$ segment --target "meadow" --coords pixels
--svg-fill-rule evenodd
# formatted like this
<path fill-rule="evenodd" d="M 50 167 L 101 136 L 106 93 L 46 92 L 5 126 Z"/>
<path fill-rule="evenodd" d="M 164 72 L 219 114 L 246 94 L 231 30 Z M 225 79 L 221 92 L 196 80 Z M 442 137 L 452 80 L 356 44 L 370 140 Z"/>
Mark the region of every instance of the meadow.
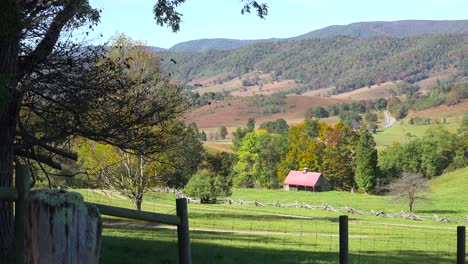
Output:
<path fill-rule="evenodd" d="M 295 208 L 287 208 L 232 205 L 220 203 L 207 205 L 189 204 L 189 218 L 191 233 L 193 263 L 338 263 L 338 217 L 343 213 Z M 419 221 L 358 215 L 349 215 L 350 263 L 454 263 L 456 255 L 456 226 L 464 223 L 448 223 L 429 220 Z M 104 217 L 102 252 L 102 263 L 177 263 L 177 234 L 173 228 L 149 223 Z M 257 200 L 265 203 L 278 201 L 282 203 L 305 202 L 311 205 L 326 203 L 334 207 L 349 206 L 359 210 L 383 210 L 387 212 L 407 211 L 407 205 L 393 201 L 392 197 L 357 194 L 342 192 L 313 193 L 309 192 L 288 192 L 280 190 L 246 189 L 235 189 L 230 199 Z M 468 201 L 464 187 L 468 182 L 468 167 L 433 179 L 431 183 L 432 192 L 427 195 L 433 199 L 431 203 L 415 203 L 416 215 L 438 215 L 453 218 L 468 216 Z M 146 201 L 143 206 L 143 210 L 170 214 L 175 214 L 175 195 L 168 193 L 148 193 L 145 197 Z M 131 203 L 120 195 L 113 193 L 105 195 L 98 191 L 80 190 L 87 201 L 102 203 L 131 208 Z"/>

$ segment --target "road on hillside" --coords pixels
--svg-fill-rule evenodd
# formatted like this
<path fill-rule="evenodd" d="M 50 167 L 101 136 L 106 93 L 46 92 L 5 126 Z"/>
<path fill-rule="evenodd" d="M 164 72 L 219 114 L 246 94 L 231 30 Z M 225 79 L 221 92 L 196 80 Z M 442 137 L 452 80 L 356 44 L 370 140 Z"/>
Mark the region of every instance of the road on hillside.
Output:
<path fill-rule="evenodd" d="M 396 119 L 390 116 L 390 115 L 388 111 L 384 111 L 385 116 L 385 120 L 384 127 L 385 128 L 391 127 L 396 121 Z"/>

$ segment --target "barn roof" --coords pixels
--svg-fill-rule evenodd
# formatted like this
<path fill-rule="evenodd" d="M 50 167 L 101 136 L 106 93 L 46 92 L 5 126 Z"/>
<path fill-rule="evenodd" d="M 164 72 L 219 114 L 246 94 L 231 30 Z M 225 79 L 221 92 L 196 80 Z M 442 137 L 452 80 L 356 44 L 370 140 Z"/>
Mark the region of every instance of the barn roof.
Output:
<path fill-rule="evenodd" d="M 316 184 L 321 175 L 321 173 L 315 172 L 309 172 L 305 173 L 302 171 L 290 171 L 284 182 L 285 185 L 294 185 L 303 186 L 314 187 Z"/>

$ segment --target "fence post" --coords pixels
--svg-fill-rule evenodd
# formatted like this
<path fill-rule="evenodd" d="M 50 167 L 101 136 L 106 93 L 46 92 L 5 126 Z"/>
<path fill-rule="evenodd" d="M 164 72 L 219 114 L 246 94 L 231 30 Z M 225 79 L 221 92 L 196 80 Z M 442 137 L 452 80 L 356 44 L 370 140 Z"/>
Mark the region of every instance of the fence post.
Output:
<path fill-rule="evenodd" d="M 457 264 L 466 264 L 466 227 L 464 226 L 458 226 L 457 229 Z"/>
<path fill-rule="evenodd" d="M 348 217 L 347 215 L 343 215 L 339 217 L 339 243 L 340 247 L 339 252 L 339 263 L 342 264 L 347 264 L 348 262 Z"/>
<path fill-rule="evenodd" d="M 14 236 L 15 258 L 17 264 L 21 264 L 25 263 L 25 258 L 26 254 L 25 249 L 26 224 L 27 219 L 29 219 L 28 214 L 29 210 L 28 210 L 30 191 L 30 169 L 28 165 L 22 165 L 18 164 L 15 168 L 16 176 L 15 186 L 17 190 L 18 195 L 18 199 L 15 203 L 15 217 Z"/>
<path fill-rule="evenodd" d="M 176 200 L 176 209 L 177 215 L 180 219 L 180 223 L 177 227 L 178 239 L 179 264 L 192 264 L 191 255 L 190 243 L 189 230 L 188 216 L 187 203 L 187 198 L 180 198 Z"/>

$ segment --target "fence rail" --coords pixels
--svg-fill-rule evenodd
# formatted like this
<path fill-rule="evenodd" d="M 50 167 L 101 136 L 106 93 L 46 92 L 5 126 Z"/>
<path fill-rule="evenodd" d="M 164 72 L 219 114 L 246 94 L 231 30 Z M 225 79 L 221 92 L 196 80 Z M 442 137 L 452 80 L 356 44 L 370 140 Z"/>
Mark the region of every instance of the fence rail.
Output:
<path fill-rule="evenodd" d="M 288 204 L 279 203 L 279 201 L 275 202 L 263 203 L 256 200 L 250 201 L 240 199 L 238 200 L 227 199 L 222 203 L 233 205 L 267 206 L 286 208 L 292 208 L 313 209 L 345 213 L 357 215 L 367 215 L 380 217 L 395 218 L 418 221 L 431 220 L 439 222 L 468 222 L 468 215 L 463 218 L 450 218 L 436 215 L 430 216 L 417 215 L 413 213 L 407 213 L 402 211 L 397 213 L 389 213 L 382 211 L 376 211 L 372 210 L 368 211 L 358 210 L 351 207 L 334 207 L 325 203 L 320 205 L 310 205 L 304 202 L 299 203 L 298 201 Z M 159 189 L 158 191 L 170 192 L 176 194 L 180 198 L 186 198 L 189 203 L 200 203 L 196 199 L 189 197 L 179 190 L 170 188 Z"/>
<path fill-rule="evenodd" d="M 299 203 L 296 201 L 295 203 L 285 204 L 278 202 L 263 203 L 255 200 L 254 201 L 236 200 L 228 199 L 224 201 L 225 204 L 236 205 L 264 206 L 268 206 L 286 208 L 292 208 L 313 209 L 345 213 L 359 215 L 368 215 L 380 217 L 394 218 L 398 218 L 417 221 L 430 220 L 441 222 L 468 222 L 468 215 L 464 218 L 452 218 L 452 219 L 445 217 L 436 215 L 432 216 L 427 216 L 417 215 L 413 213 L 406 213 L 402 211 L 398 213 L 387 213 L 383 211 L 376 211 L 372 210 L 368 211 L 358 210 L 351 207 L 333 207 L 327 204 L 315 205 L 310 205 L 306 203 Z M 195 200 L 190 198 L 189 202 L 194 203 L 199 203 Z"/>

